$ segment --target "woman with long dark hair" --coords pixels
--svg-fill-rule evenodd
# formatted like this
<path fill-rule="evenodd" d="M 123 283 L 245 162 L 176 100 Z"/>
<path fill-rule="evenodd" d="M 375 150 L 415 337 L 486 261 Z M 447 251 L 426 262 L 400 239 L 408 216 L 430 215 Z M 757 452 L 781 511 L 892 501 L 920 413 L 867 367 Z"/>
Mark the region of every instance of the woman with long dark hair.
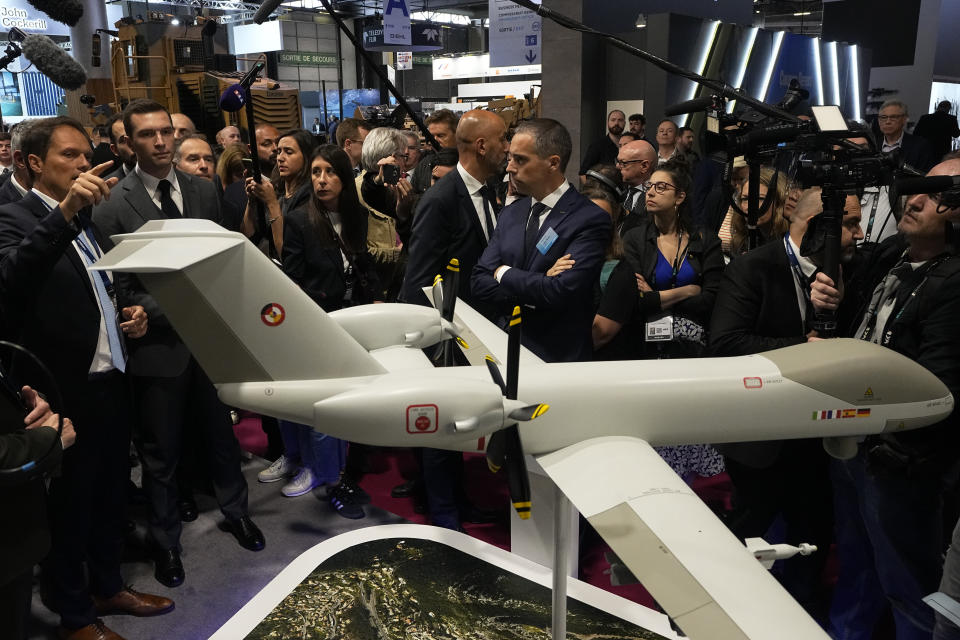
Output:
<path fill-rule="evenodd" d="M 289 212 L 306 207 L 310 197 L 310 160 L 316 145 L 314 136 L 304 129 L 293 129 L 281 135 L 278 140 L 278 149 L 276 165 L 272 177 L 257 184 L 251 176 L 246 179 L 246 188 L 248 203 L 244 213 L 241 231 L 262 249 L 267 242 L 267 233 L 271 234 L 277 255 L 272 257 L 281 257 L 284 238 L 284 218 Z M 261 201 L 267 211 L 266 229 L 255 219 L 253 199 Z"/>
<path fill-rule="evenodd" d="M 368 212 L 359 202 L 349 156 L 335 145 L 322 145 L 305 164 L 309 177 L 308 205 L 295 208 L 285 214 L 282 265 L 284 272 L 327 312 L 350 306 L 382 300 L 381 289 L 366 242 Z M 285 454 L 260 474 L 260 480 L 266 482 L 293 477 L 280 491 L 288 497 L 302 495 L 321 485 L 337 486 L 346 461 L 346 442 L 315 431 L 312 427 L 280 420 L 279 424 L 285 450 Z M 349 517 L 351 512 L 338 507 L 337 511 Z M 361 517 L 363 513 L 359 506 L 355 506 Z"/>
<path fill-rule="evenodd" d="M 693 225 L 689 209 L 690 179 L 686 164 L 670 160 L 663 163 L 651 176 L 646 186 L 646 202 L 647 218 L 626 234 L 623 240 L 624 259 L 614 268 L 604 292 L 593 326 L 594 346 L 599 348 L 624 331 L 626 359 L 649 359 L 695 357 L 702 355 L 706 342 L 706 327 L 710 317 L 724 266 L 719 240 L 714 232 Z M 658 452 L 683 478 L 695 473 L 706 477 L 723 471 L 722 457 L 710 445 L 686 445 L 679 447 L 657 447 Z"/>

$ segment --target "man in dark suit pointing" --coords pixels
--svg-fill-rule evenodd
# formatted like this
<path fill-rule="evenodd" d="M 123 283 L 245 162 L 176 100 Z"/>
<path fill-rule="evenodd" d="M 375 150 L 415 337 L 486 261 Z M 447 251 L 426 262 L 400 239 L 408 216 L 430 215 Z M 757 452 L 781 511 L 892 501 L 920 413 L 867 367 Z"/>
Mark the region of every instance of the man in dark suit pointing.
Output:
<path fill-rule="evenodd" d="M 184 573 L 179 553 L 180 522 L 176 476 L 184 429 L 195 429 L 205 441 L 211 479 L 222 512 L 227 518 L 221 527 L 229 530 L 243 547 L 256 551 L 264 547 L 263 535 L 247 515 L 247 486 L 240 469 L 240 452 L 227 408 L 218 399 L 214 387 L 176 333 L 157 304 L 135 276 L 122 274 L 119 279 L 121 289 L 145 308 L 150 321 L 150 331 L 130 350 L 129 367 L 139 419 L 139 432 L 136 439 L 143 462 L 145 492 L 150 503 L 149 536 L 157 548 L 156 579 L 170 588 L 183 583 Z M 136 168 L 115 188 L 110 200 L 100 203 L 94 211 L 94 221 L 105 235 L 134 232 L 150 219 L 205 218 L 220 222 L 219 200 L 213 183 L 173 169 L 173 127 L 169 113 L 160 104 L 143 99 L 131 102 L 124 111 L 124 126 L 138 161 Z"/>
<path fill-rule="evenodd" d="M 471 284 L 473 297 L 495 307 L 493 319 L 505 328 L 513 306 L 523 305 L 523 345 L 547 362 L 580 361 L 592 357 L 593 287 L 599 277 L 605 251 L 613 233 L 610 215 L 578 193 L 564 177 L 572 146 L 569 133 L 559 122 L 549 119 L 536 119 L 520 123 L 511 142 L 508 169 L 520 193 L 529 194 L 502 210 L 496 230 L 473 272 Z"/>

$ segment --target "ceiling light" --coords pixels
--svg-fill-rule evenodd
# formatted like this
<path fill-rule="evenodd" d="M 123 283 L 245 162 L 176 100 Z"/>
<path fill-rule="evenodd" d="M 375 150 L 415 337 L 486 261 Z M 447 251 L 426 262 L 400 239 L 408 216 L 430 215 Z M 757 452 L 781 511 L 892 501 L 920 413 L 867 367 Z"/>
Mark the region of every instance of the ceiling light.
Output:
<path fill-rule="evenodd" d="M 635 25 L 637 29 L 641 29 L 647 26 L 647 15 L 642 13 L 638 15 Z"/>
<path fill-rule="evenodd" d="M 180 24 L 180 22 L 178 18 L 174 17 L 171 21 L 170 24 L 175 26 Z"/>
<path fill-rule="evenodd" d="M 804 11 L 806 12 L 798 12 L 791 14 L 796 17 L 811 15 L 812 12 L 808 11 Z"/>

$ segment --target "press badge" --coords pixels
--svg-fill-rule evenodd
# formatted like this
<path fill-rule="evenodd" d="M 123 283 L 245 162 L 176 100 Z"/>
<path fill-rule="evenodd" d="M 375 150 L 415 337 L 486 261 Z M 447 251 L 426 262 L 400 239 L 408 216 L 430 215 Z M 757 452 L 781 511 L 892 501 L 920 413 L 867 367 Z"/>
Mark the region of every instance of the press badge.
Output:
<path fill-rule="evenodd" d="M 558 235 L 552 227 L 551 227 L 546 230 L 541 238 L 536 245 L 537 250 L 543 255 L 546 255 L 558 237 Z"/>
<path fill-rule="evenodd" d="M 673 338 L 673 319 L 672 315 L 665 315 L 656 319 L 646 322 L 645 327 L 645 338 L 647 342 L 671 341 Z"/>

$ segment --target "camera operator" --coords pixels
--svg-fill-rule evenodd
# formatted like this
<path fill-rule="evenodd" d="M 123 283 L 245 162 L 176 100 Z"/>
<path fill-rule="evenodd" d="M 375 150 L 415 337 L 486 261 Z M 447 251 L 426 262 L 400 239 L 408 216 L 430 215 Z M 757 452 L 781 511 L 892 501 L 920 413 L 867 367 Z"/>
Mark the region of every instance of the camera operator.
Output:
<path fill-rule="evenodd" d="M 45 488 L 41 476 L 19 482 L 14 481 L 0 489 L 0 501 L 6 518 L 18 525 L 0 530 L 0 627 L 11 640 L 25 640 L 28 636 L 27 626 L 32 596 L 33 566 L 45 556 L 50 547 L 50 535 L 47 521 Z M 31 409 L 21 425 L 0 425 L 0 468 L 11 469 L 40 459 L 49 451 L 50 456 L 45 465 L 48 469 L 59 465 L 62 452 L 74 443 L 76 437 L 71 421 L 65 417 L 59 446 L 54 442 L 58 437 L 58 416 L 52 412 L 47 402 L 28 386 L 23 386 L 21 393 L 24 404 Z"/>
<path fill-rule="evenodd" d="M 815 311 L 835 310 L 841 296 L 830 278 L 818 270 L 819 257 L 801 255 L 800 246 L 810 220 L 822 212 L 821 189 L 813 188 L 803 191 L 790 222 L 789 232 L 733 260 L 724 271 L 710 326 L 710 351 L 717 356 L 741 356 L 800 344 L 815 336 L 809 329 Z M 818 547 L 814 557 L 798 562 L 785 561 L 780 576 L 782 584 L 815 619 L 822 620 L 826 613 L 820 578 L 832 540 L 831 488 L 829 482 L 829 461 L 819 439 L 726 444 L 720 448 L 735 490 L 734 510 L 726 522 L 738 538 L 762 536 L 779 514 L 785 525 L 785 541 L 793 545 L 808 541 Z M 847 196 L 841 238 L 841 256 L 848 263 L 860 237 L 860 208 L 856 196 Z"/>
<path fill-rule="evenodd" d="M 960 420 L 955 412 L 941 423 L 924 429 L 867 437 L 852 459 L 832 463 L 837 523 L 837 549 L 840 571 L 831 612 L 831 627 L 837 639 L 869 638 L 876 623 L 888 603 L 892 605 L 898 638 L 931 638 L 935 613 L 921 599 L 937 589 L 941 573 L 943 476 L 957 462 Z M 956 397 L 960 397 L 960 335 L 956 323 L 960 313 L 960 262 L 947 242 L 944 223 L 960 221 L 960 208 L 946 208 L 941 194 L 910 196 L 899 224 L 900 236 L 881 243 L 863 281 L 866 286 L 848 297 L 848 335 L 889 347 L 919 363 L 938 376 Z M 953 158 L 936 165 L 927 176 L 960 175 L 960 159 Z"/>

